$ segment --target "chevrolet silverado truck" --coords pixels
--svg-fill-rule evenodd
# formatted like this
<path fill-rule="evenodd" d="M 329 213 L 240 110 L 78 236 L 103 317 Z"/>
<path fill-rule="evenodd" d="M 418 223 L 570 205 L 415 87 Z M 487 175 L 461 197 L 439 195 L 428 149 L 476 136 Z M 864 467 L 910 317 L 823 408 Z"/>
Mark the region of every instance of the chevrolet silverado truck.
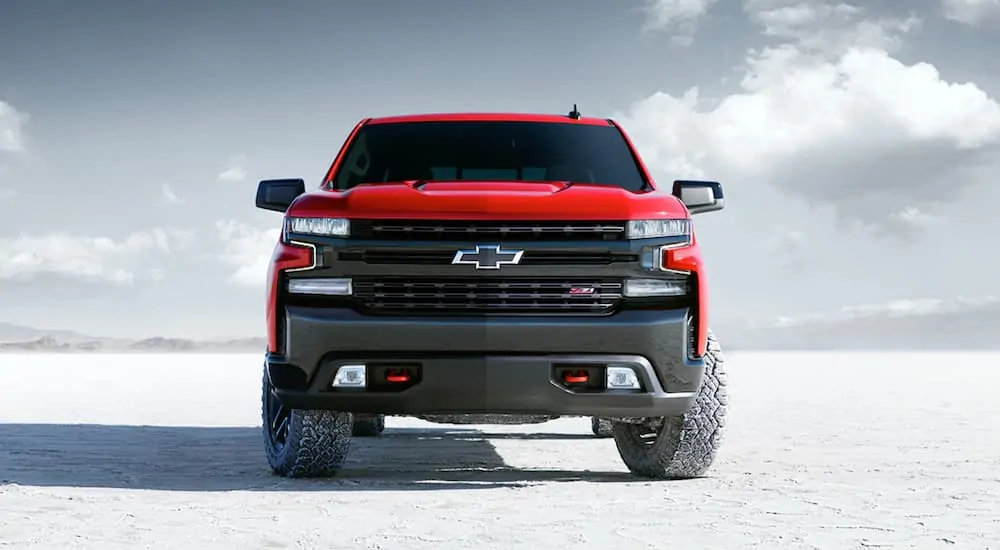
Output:
<path fill-rule="evenodd" d="M 720 346 L 709 327 L 708 282 L 690 215 L 722 209 L 725 200 L 719 182 L 680 180 L 657 186 L 624 129 L 612 119 L 582 117 L 576 107 L 567 115 L 476 113 L 413 115 L 363 119 L 354 127 L 317 187 L 307 191 L 303 179 L 263 180 L 258 185 L 255 206 L 285 215 L 267 275 L 266 323 L 268 339 L 262 386 L 263 437 L 267 460 L 274 473 L 288 477 L 329 477 L 341 472 L 353 437 L 379 435 L 387 416 L 410 416 L 443 423 L 537 423 L 564 416 L 591 417 L 595 431 L 613 438 L 625 466 L 636 476 L 654 479 L 691 478 L 708 471 L 722 442 L 727 412 L 727 386 Z"/>

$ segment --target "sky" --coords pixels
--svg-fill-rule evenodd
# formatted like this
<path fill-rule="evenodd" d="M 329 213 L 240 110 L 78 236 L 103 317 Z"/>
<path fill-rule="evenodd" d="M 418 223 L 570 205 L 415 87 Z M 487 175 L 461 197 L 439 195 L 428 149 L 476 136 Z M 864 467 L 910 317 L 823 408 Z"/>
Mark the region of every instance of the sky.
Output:
<path fill-rule="evenodd" d="M 264 334 L 264 274 L 282 216 L 254 209 L 253 196 L 259 179 L 301 177 L 315 187 L 353 125 L 363 117 L 418 112 L 465 111 L 568 112 L 575 102 L 586 116 L 614 117 L 625 127 L 660 183 L 686 178 L 719 179 L 727 191 L 726 210 L 696 217 L 695 225 L 708 267 L 713 318 L 722 323 L 784 319 L 889 304 L 994 301 L 1000 265 L 989 252 L 1000 227 L 995 205 L 1000 204 L 1000 57 L 1000 0 L 870 0 L 854 3 L 819 0 L 514 0 L 499 2 L 374 0 L 363 2 L 322 0 L 217 2 L 130 0 L 13 0 L 0 3 L 0 321 L 108 336 L 255 336 Z"/>

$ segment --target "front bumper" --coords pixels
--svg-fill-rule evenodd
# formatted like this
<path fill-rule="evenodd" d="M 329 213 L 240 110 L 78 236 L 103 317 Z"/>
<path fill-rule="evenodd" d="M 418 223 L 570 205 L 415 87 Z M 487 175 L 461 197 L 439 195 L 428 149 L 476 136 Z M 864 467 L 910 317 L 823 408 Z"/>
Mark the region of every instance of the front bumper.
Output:
<path fill-rule="evenodd" d="M 268 374 L 279 398 L 289 407 L 407 415 L 454 414 L 525 414 L 619 416 L 661 416 L 683 414 L 691 405 L 702 378 L 704 361 L 689 358 L 689 310 L 685 308 L 666 310 L 626 310 L 607 317 L 368 317 L 346 308 L 286 306 L 284 328 L 284 355 L 270 354 L 267 358 Z M 572 389 L 560 383 L 558 368 L 583 364 L 598 371 L 607 363 L 626 363 L 634 367 L 643 389 L 632 392 Z M 369 387 L 365 390 L 330 388 L 338 366 L 359 363 L 375 365 L 412 365 L 419 374 L 419 382 L 401 389 L 377 386 L 378 369 L 369 369 Z"/>

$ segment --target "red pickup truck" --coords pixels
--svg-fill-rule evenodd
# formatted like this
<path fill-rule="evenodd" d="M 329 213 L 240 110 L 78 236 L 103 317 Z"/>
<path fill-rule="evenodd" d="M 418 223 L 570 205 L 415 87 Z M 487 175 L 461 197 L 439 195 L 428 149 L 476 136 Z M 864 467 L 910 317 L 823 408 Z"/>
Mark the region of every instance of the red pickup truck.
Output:
<path fill-rule="evenodd" d="M 318 187 L 307 191 L 303 179 L 264 180 L 257 186 L 256 207 L 283 213 L 283 229 L 268 272 L 266 319 L 269 344 L 264 363 L 262 400 L 264 449 L 273 472 L 288 477 L 332 476 L 341 471 L 353 437 L 380 434 L 387 414 L 451 423 L 531 423 L 566 416 L 592 417 L 595 433 L 613 437 L 626 467 L 637 476 L 656 479 L 696 477 L 708 471 L 720 446 L 727 415 L 726 380 L 720 346 L 710 330 L 705 271 L 690 215 L 718 210 L 725 204 L 719 182 L 679 180 L 657 186 L 625 131 L 612 119 L 582 117 L 575 107 L 569 115 L 489 113 L 433 114 L 364 119 L 352 130 Z"/>

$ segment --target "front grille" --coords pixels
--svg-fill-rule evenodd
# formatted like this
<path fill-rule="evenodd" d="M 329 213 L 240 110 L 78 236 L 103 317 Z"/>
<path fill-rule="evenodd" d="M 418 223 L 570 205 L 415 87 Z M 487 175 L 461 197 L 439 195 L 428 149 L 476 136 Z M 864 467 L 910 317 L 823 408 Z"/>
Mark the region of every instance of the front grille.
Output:
<path fill-rule="evenodd" d="M 397 249 L 371 249 L 360 251 L 347 251 L 339 253 L 339 260 L 344 261 L 357 261 L 375 265 L 403 264 L 414 265 L 450 265 L 455 255 L 456 249 L 447 249 L 425 250 L 405 248 Z M 638 254 L 606 251 L 574 251 L 526 250 L 518 265 L 527 266 L 555 266 L 608 265 L 619 263 L 639 262 Z"/>
<path fill-rule="evenodd" d="M 449 240 L 458 241 L 557 241 L 564 240 L 587 241 L 612 241 L 625 239 L 625 222 L 525 221 L 433 221 L 411 220 L 351 220 L 352 237 L 360 239 L 414 241 L 418 240 L 439 241 Z"/>
<path fill-rule="evenodd" d="M 621 280 L 597 279 L 580 279 L 466 278 L 442 278 L 426 279 L 411 277 L 389 277 L 385 278 L 354 278 L 354 295 L 370 312 L 391 314 L 410 313 L 432 313 L 480 315 L 499 314 L 514 315 L 518 314 L 601 315 L 612 313 L 622 298 L 623 285 Z"/>

